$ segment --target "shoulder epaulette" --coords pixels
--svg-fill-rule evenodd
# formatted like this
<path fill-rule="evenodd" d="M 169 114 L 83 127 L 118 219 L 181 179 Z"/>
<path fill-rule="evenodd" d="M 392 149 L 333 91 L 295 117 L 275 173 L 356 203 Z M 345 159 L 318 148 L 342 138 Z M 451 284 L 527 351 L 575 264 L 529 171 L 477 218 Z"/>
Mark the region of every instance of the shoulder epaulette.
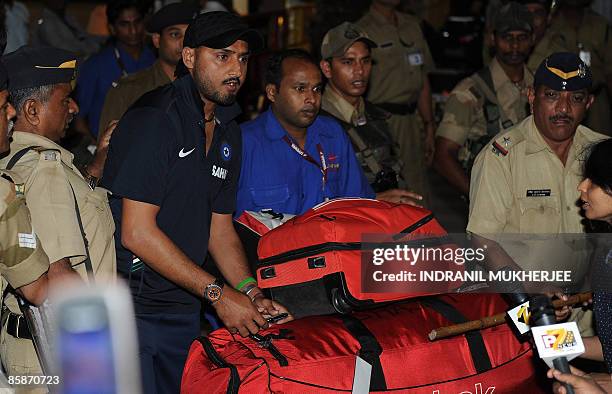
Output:
<path fill-rule="evenodd" d="M 33 149 L 40 153 L 40 160 L 43 161 L 60 161 L 61 159 L 61 153 L 59 150 L 55 149 L 43 148 L 39 148 L 41 149 Z"/>
<path fill-rule="evenodd" d="M 498 156 L 504 156 L 508 155 L 510 149 L 514 146 L 517 141 L 513 137 L 511 132 L 507 132 L 492 140 L 491 146 L 492 148 L 492 152 Z"/>

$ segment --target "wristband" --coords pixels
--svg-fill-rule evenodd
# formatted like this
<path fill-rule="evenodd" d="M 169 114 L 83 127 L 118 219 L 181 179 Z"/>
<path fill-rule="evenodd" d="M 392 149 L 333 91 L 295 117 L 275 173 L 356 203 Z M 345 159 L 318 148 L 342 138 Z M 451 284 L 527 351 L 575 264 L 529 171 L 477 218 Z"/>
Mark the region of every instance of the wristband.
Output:
<path fill-rule="evenodd" d="M 241 291 L 247 284 L 252 283 L 257 283 L 256 279 L 252 277 L 248 277 L 242 281 L 236 286 L 236 290 Z"/>

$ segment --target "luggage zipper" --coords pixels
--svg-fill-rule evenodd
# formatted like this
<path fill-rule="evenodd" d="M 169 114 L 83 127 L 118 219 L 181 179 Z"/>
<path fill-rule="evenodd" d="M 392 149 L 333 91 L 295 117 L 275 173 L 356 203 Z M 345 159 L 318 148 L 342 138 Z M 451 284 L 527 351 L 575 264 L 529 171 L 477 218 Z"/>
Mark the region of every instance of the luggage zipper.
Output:
<path fill-rule="evenodd" d="M 432 220 L 433 220 L 434 216 L 433 214 L 430 214 L 425 217 L 414 223 L 410 226 L 406 228 L 403 230 L 398 234 L 393 237 L 394 240 L 400 239 L 407 234 L 411 233 L 412 232 L 421 227 Z"/>
<path fill-rule="evenodd" d="M 294 250 L 260 260 L 258 264 L 258 267 L 277 264 L 322 253 L 330 251 L 336 251 L 359 250 L 362 246 L 361 242 L 340 243 L 336 242 L 329 242 L 310 246 Z"/>
<path fill-rule="evenodd" d="M 309 257 L 331 251 L 345 251 L 367 249 L 371 249 L 381 247 L 385 243 L 370 243 L 352 242 L 348 243 L 328 242 L 297 249 L 259 260 L 257 264 L 257 268 L 279 264 L 298 259 Z M 433 246 L 437 246 L 448 242 L 444 235 L 439 237 L 418 239 L 395 244 L 403 244 L 410 245 L 415 244 L 422 245 L 426 247 Z"/>
<path fill-rule="evenodd" d="M 283 253 L 262 259 L 257 264 L 258 268 L 270 265 L 278 264 L 297 259 L 308 257 L 330 251 L 338 251 L 359 250 L 363 247 L 368 246 L 358 242 L 349 242 L 345 243 L 335 242 L 329 242 L 318 244 L 294 250 Z M 412 232 L 434 219 L 434 214 L 430 214 L 404 229 L 399 234 L 392 236 L 394 241 L 401 239 L 407 234 Z M 416 240 L 416 242 L 428 244 L 441 244 L 441 237 L 427 238 Z"/>
<path fill-rule="evenodd" d="M 288 360 L 272 343 L 273 339 L 294 339 L 294 337 L 290 336 L 290 330 L 286 329 L 281 329 L 278 334 L 268 334 L 264 336 L 257 334 L 251 334 L 250 337 L 252 339 L 261 347 L 269 351 L 272 356 L 278 361 L 281 367 L 288 366 Z"/>
<path fill-rule="evenodd" d="M 241 383 L 239 374 L 236 366 L 232 364 L 226 362 L 222 357 L 216 350 L 208 338 L 202 336 L 197 339 L 202 345 L 207 356 L 217 367 L 222 368 L 228 368 L 230 371 L 230 376 L 226 393 L 229 394 L 238 394 L 239 388 Z"/>

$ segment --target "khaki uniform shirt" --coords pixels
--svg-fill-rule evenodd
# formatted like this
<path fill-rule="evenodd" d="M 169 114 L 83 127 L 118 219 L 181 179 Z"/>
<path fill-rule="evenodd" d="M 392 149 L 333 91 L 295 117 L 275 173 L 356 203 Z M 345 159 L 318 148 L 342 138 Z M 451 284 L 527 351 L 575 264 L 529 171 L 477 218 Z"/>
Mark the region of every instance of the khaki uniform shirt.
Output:
<path fill-rule="evenodd" d="M 486 110 L 492 113 L 492 109 L 485 108 L 486 96 L 473 75 L 459 82 L 450 95 L 446 104 L 443 118 L 437 130 L 437 136 L 443 137 L 454 142 L 462 147 L 459 152 L 459 162 L 471 161 L 478 153 L 481 147 L 487 144 L 489 139 L 494 136 L 487 133 L 487 117 Z M 502 125 L 502 116 L 488 114 L 489 120 L 497 120 L 493 127 L 497 131 L 503 130 L 519 123 L 528 115 L 527 87 L 533 85 L 533 74 L 524 67 L 524 79 L 520 86 L 515 85 L 508 77 L 495 57 L 489 65 L 490 72 L 497 101 L 506 118 L 513 123 Z M 477 141 L 488 136 L 478 148 L 474 145 Z"/>
<path fill-rule="evenodd" d="M 586 147 L 606 137 L 583 126 L 578 126 L 565 166 L 544 140 L 535 125 L 532 115 L 514 127 L 498 135 L 492 143 L 483 149 L 477 157 L 473 167 L 470 186 L 470 211 L 467 231 L 497 241 L 514 261 L 524 270 L 569 270 L 574 284 L 582 282 L 588 273 L 590 250 L 584 239 L 570 235 L 583 233 L 582 219 L 576 202 L 580 196 L 577 187 L 582 178 L 581 169 L 581 157 Z M 582 336 L 594 336 L 591 312 L 575 308 L 569 321 L 576 321 Z M 563 289 L 570 284 L 564 282 L 553 284 Z"/>
<path fill-rule="evenodd" d="M 25 154 L 12 169 L 17 184 L 23 184 L 26 201 L 32 217 L 32 224 L 51 263 L 64 258 L 69 258 L 74 268 L 85 278 L 86 270 L 83 263 L 86 257 L 85 243 L 80 229 L 75 206 L 75 195 L 87 242 L 93 270 L 98 282 L 114 281 L 116 274 L 116 265 L 114 239 L 114 224 L 107 197 L 107 191 L 101 188 L 91 190 L 79 171 L 72 162 L 73 155 L 49 139 L 35 134 L 16 131 L 13 135 L 13 140 L 10 147 L 12 154 L 0 161 L 0 166 L 5 167 L 12 156 L 24 148 L 34 146 L 44 149 L 40 152 L 32 150 Z"/>
<path fill-rule="evenodd" d="M 49 269 L 49 261 L 42 248 L 32 228 L 30 216 L 23 197 L 17 195 L 15 185 L 7 179 L 0 177 L 0 273 L 14 289 L 33 282 Z"/>
<path fill-rule="evenodd" d="M 470 216 L 467 231 L 481 235 L 504 233 L 524 234 L 529 233 L 539 234 L 582 233 L 583 229 L 579 207 L 575 203 L 579 197 L 577 187 L 582 178 L 580 156 L 587 146 L 606 137 L 583 126 L 578 126 L 565 167 L 541 136 L 534 123 L 533 116 L 529 116 L 515 127 L 498 135 L 492 143 L 480 152 L 474 164 L 470 189 Z M 493 143 L 505 150 L 507 155 L 493 147 Z"/>
<path fill-rule="evenodd" d="M 432 56 L 421 30 L 419 19 L 410 15 L 396 12 L 398 24 L 396 27 L 375 10 L 371 10 L 356 23 L 369 35 L 372 40 L 378 44 L 378 48 L 372 49 L 372 58 L 374 62 L 369 83 L 367 99 L 374 103 L 410 104 L 417 101 L 427 75 L 434 67 Z"/>
<path fill-rule="evenodd" d="M 162 70 L 159 59 L 152 66 L 148 68 L 122 78 L 109 89 L 107 94 L 105 100 L 100 119 L 99 130 L 104 130 L 112 120 L 119 120 L 129 107 L 145 93 L 168 83 L 172 82 L 165 72 Z"/>
<path fill-rule="evenodd" d="M 376 191 L 377 186 L 374 185 L 377 174 L 380 170 L 393 170 L 397 175 L 401 174 L 402 165 L 395 153 L 396 147 L 392 139 L 387 121 L 390 115 L 386 112 L 361 98 L 359 100 L 356 108 L 328 86 L 323 93 L 321 104 L 321 114 L 331 116 L 337 119 L 345 131 L 353 128 L 367 148 L 362 153 L 362 148 L 355 140 L 352 134 L 347 132 L 350 138 L 358 160 L 368 181 Z M 364 153 L 372 156 L 380 168 L 375 172 L 368 164 L 365 158 Z M 405 187 L 405 183 L 401 176 L 397 177 L 397 187 Z"/>
<path fill-rule="evenodd" d="M 323 93 L 321 103 L 321 108 L 341 121 L 349 124 L 356 125 L 366 121 L 365 116 L 365 105 L 364 100 L 361 96 L 358 101 L 357 107 L 355 107 L 337 93 L 328 85 Z"/>

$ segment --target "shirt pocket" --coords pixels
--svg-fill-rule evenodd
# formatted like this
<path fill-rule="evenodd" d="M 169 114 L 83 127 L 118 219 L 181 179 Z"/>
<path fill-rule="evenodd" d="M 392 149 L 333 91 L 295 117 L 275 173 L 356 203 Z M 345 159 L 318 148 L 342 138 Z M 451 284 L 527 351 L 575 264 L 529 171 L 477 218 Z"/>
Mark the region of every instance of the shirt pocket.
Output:
<path fill-rule="evenodd" d="M 520 233 L 559 233 L 561 217 L 560 210 L 560 203 L 555 197 L 524 197 L 519 199 L 520 215 Z"/>
<path fill-rule="evenodd" d="M 280 185 L 267 186 L 265 187 L 251 188 L 250 191 L 253 202 L 257 209 L 270 209 L 277 210 L 274 208 L 279 208 L 289 200 L 290 196 L 289 188 L 287 184 L 282 184 Z"/>
<path fill-rule="evenodd" d="M 99 222 L 107 232 L 108 237 L 112 237 L 115 230 L 115 226 L 108 200 L 108 193 L 106 189 L 97 186 L 95 189 L 88 192 L 86 198 L 86 204 L 90 206 L 90 208 L 94 209 Z"/>

